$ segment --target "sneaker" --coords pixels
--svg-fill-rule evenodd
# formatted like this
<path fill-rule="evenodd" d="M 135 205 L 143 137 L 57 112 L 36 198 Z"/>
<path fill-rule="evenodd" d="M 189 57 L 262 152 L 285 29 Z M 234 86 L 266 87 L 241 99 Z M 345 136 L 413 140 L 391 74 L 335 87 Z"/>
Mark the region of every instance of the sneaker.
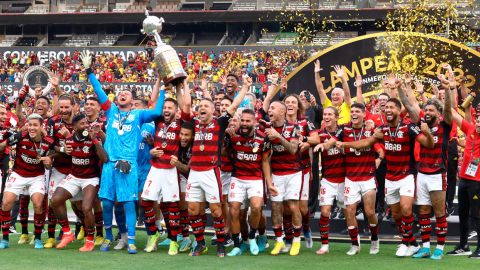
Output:
<path fill-rule="evenodd" d="M 313 239 L 311 235 L 311 230 L 309 229 L 310 230 L 306 233 L 304 233 L 305 240 L 305 244 L 306 248 L 311 249 L 313 246 Z"/>
<path fill-rule="evenodd" d="M 111 247 L 112 243 L 109 239 L 105 239 L 105 240 L 101 247 L 100 246 L 100 251 L 109 251 L 110 249 L 110 245 Z M 58 246 L 57 247 L 58 249 Z"/>
<path fill-rule="evenodd" d="M 410 256 L 408 257 L 412 256 L 418 252 L 420 252 L 418 251 L 422 248 L 419 246 L 409 246 L 408 250 L 405 256 Z"/>
<path fill-rule="evenodd" d="M 205 214 L 211 214 L 211 212 L 210 208 L 206 208 L 205 210 Z"/>
<path fill-rule="evenodd" d="M 12 234 L 17 234 L 17 232 L 14 226 L 10 226 L 9 229 L 9 233 Z"/>
<path fill-rule="evenodd" d="M 285 245 L 285 247 L 281 250 L 283 253 L 287 253 L 291 251 L 290 250 L 292 247 L 292 243 L 288 243 L 288 241 Z"/>
<path fill-rule="evenodd" d="M 251 254 L 257 256 L 259 252 L 259 248 L 255 239 L 249 239 L 249 243 Z"/>
<path fill-rule="evenodd" d="M 170 246 L 170 239 L 168 238 L 166 239 L 162 242 L 157 245 L 161 246 Z"/>
<path fill-rule="evenodd" d="M 37 249 L 44 249 L 44 247 L 43 242 L 39 239 L 35 239 L 34 242 L 34 248 Z"/>
<path fill-rule="evenodd" d="M 218 236 L 214 235 L 211 240 L 211 245 L 217 245 L 218 241 L 217 243 L 217 237 Z"/>
<path fill-rule="evenodd" d="M 259 252 L 263 252 L 266 248 L 266 245 L 267 239 L 266 235 L 263 237 L 258 236 L 257 240 L 258 248 L 259 248 Z M 243 244 L 242 245 L 243 247 Z"/>
<path fill-rule="evenodd" d="M 197 244 L 194 249 L 193 247 L 190 253 L 190 256 L 199 256 L 199 255 L 207 252 L 208 250 L 207 246 L 205 245 L 201 245 L 201 244 L 199 245 Z"/>
<path fill-rule="evenodd" d="M 144 222 L 143 218 L 139 218 L 137 222 L 137 225 L 135 226 L 142 227 L 144 226 Z"/>
<path fill-rule="evenodd" d="M 30 245 L 34 245 L 34 242 L 35 238 L 33 234 L 32 237 L 32 238 L 29 244 Z"/>
<path fill-rule="evenodd" d="M 348 229 L 348 228 L 343 230 L 339 233 L 342 235 L 348 235 L 349 234 Z"/>
<path fill-rule="evenodd" d="M 431 256 L 431 252 L 430 248 L 425 248 L 425 247 L 423 248 L 418 252 L 411 257 L 415 258 L 430 258 Z"/>
<path fill-rule="evenodd" d="M 400 244 L 397 249 L 396 255 L 397 257 L 401 257 L 401 258 L 405 257 L 408 250 L 408 246 L 404 244 Z"/>
<path fill-rule="evenodd" d="M 271 250 L 271 255 L 278 255 L 282 249 L 283 250 L 285 248 L 285 244 L 286 243 L 282 242 L 277 241 L 275 244 L 275 245 L 272 251 Z"/>
<path fill-rule="evenodd" d="M 227 256 L 231 257 L 235 256 L 239 256 L 242 255 L 242 252 L 240 248 L 235 247 L 232 251 L 227 254 Z"/>
<path fill-rule="evenodd" d="M 471 231 L 468 237 L 468 239 L 469 239 L 473 238 L 477 236 L 477 232 L 475 231 Z"/>
<path fill-rule="evenodd" d="M 77 240 L 79 241 L 83 240 L 85 236 L 85 232 L 83 226 L 82 226 L 77 236 Z"/>
<path fill-rule="evenodd" d="M 329 245 L 327 244 L 322 244 L 321 248 L 315 253 L 318 254 L 320 254 L 318 255 L 329 253 Z"/>
<path fill-rule="evenodd" d="M 114 238 L 114 241 L 119 241 L 121 238 L 121 234 L 119 230 L 117 234 Z"/>
<path fill-rule="evenodd" d="M 454 208 L 453 207 L 451 208 L 447 208 L 446 215 L 446 217 L 450 217 L 454 212 Z"/>
<path fill-rule="evenodd" d="M 93 241 L 89 241 L 87 240 L 82 248 L 79 249 L 80 252 L 88 252 L 93 251 L 95 247 L 95 243 Z"/>
<path fill-rule="evenodd" d="M 368 227 L 367 227 L 363 229 L 363 235 L 366 236 L 371 236 L 371 233 Z"/>
<path fill-rule="evenodd" d="M 330 217 L 330 219 L 334 219 L 336 216 L 337 218 L 337 216 L 339 212 L 340 211 L 338 207 L 333 208 L 332 206 Z"/>
<path fill-rule="evenodd" d="M 24 244 L 28 243 L 29 239 L 29 235 L 27 234 L 22 234 L 18 242 L 18 244 Z"/>
<path fill-rule="evenodd" d="M 103 236 L 97 235 L 95 239 L 94 244 L 95 246 L 99 246 L 103 244 L 104 240 L 105 240 Z"/>
<path fill-rule="evenodd" d="M 468 245 L 466 245 L 463 247 L 456 246 L 454 250 L 447 253 L 447 255 L 458 256 L 460 256 L 471 255 L 472 253 Z"/>
<path fill-rule="evenodd" d="M 76 238 L 74 234 L 72 233 L 68 234 L 64 234 L 61 241 L 57 246 L 56 248 L 59 249 L 66 247 L 68 243 L 74 242 Z"/>
<path fill-rule="evenodd" d="M 443 258 L 444 257 L 443 250 L 437 248 L 437 250 L 436 248 L 433 254 L 430 258 L 431 259 L 435 260 L 439 260 Z"/>
<path fill-rule="evenodd" d="M 379 252 L 379 244 L 380 244 L 379 240 L 375 240 L 377 241 L 371 241 L 370 255 L 371 254 L 378 254 Z"/>
<path fill-rule="evenodd" d="M 160 233 L 157 231 L 155 235 L 151 235 L 148 240 L 148 244 L 146 249 L 144 250 L 149 253 L 155 250 L 156 250 L 156 244 L 160 237 Z"/>
<path fill-rule="evenodd" d="M 340 219 L 344 219 L 345 217 L 343 209 L 340 209 L 339 211 L 338 218 Z"/>
<path fill-rule="evenodd" d="M 227 247 L 234 245 L 234 243 L 230 236 L 227 234 L 225 237 L 224 242 L 224 246 Z"/>
<path fill-rule="evenodd" d="M 62 231 L 61 229 L 59 235 L 54 239 L 57 241 L 61 241 L 61 240 L 63 237 L 63 229 Z M 104 242 L 100 243 L 100 246 L 102 243 Z"/>
<path fill-rule="evenodd" d="M 300 245 L 301 247 L 300 242 L 293 242 L 290 250 L 290 254 L 291 256 L 295 256 L 299 254 L 300 247 Z"/>
<path fill-rule="evenodd" d="M 195 249 L 197 245 L 197 243 L 196 239 L 195 239 L 192 244 L 191 247 L 191 249 Z"/>
<path fill-rule="evenodd" d="M 242 243 L 240 249 L 242 252 L 246 252 L 245 251 L 250 249 L 250 248 L 249 244 L 247 244 L 243 242 Z"/>
<path fill-rule="evenodd" d="M 128 254 L 137 254 L 137 250 L 135 245 L 131 244 L 129 244 L 127 250 L 128 248 Z"/>
<path fill-rule="evenodd" d="M 56 244 L 55 239 L 56 238 L 49 238 L 46 243 L 45 242 L 44 248 L 51 248 L 55 247 Z"/>
<path fill-rule="evenodd" d="M 359 254 L 361 249 L 360 246 L 354 245 L 352 245 L 350 249 L 346 254 L 348 255 L 352 255 Z"/>
<path fill-rule="evenodd" d="M 178 253 L 179 246 L 177 242 L 176 241 L 172 241 L 171 240 L 169 249 L 168 254 L 171 255 L 177 255 Z"/>
<path fill-rule="evenodd" d="M 192 243 L 189 237 L 185 237 L 185 239 L 184 237 L 180 243 L 180 247 L 179 250 L 180 252 L 184 252 L 188 250 L 191 246 Z"/>
<path fill-rule="evenodd" d="M 8 240 L 3 239 L 0 243 L 0 249 L 5 249 L 10 247 L 10 244 Z"/>
<path fill-rule="evenodd" d="M 224 245 L 217 245 L 217 257 L 221 257 L 219 258 L 225 257 L 225 253 L 226 254 Z"/>
<path fill-rule="evenodd" d="M 469 254 L 469 258 L 480 259 L 480 248 L 476 247 L 478 248 L 470 255 Z"/>
<path fill-rule="evenodd" d="M 120 239 L 117 244 L 114 248 L 114 250 L 122 250 L 127 247 L 128 243 L 128 240 Z"/>

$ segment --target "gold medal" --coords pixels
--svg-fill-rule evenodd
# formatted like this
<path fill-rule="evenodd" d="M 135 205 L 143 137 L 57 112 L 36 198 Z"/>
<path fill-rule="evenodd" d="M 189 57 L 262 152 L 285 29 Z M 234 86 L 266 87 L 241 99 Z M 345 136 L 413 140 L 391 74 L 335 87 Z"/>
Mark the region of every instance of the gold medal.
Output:
<path fill-rule="evenodd" d="M 39 154 L 36 158 L 39 162 L 41 158 L 41 157 Z"/>
<path fill-rule="evenodd" d="M 167 147 L 167 143 L 165 142 L 162 143 L 162 148 L 166 148 Z"/>
<path fill-rule="evenodd" d="M 259 149 L 258 147 L 254 147 L 252 151 L 254 152 L 252 153 L 256 153 Z"/>
<path fill-rule="evenodd" d="M 204 151 L 205 148 L 203 144 L 201 145 L 200 145 L 199 149 L 200 147 L 200 151 Z"/>
<path fill-rule="evenodd" d="M 358 156 L 362 153 L 358 150 L 355 150 L 355 154 Z"/>

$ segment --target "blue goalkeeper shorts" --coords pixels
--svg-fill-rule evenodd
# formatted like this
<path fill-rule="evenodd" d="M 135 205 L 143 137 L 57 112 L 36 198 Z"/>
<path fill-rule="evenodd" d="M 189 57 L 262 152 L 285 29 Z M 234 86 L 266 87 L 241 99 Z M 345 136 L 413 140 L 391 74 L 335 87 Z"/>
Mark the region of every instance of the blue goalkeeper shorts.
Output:
<path fill-rule="evenodd" d="M 138 201 L 138 170 L 136 162 L 134 163 L 130 163 L 131 168 L 131 172 L 129 174 L 121 173 L 119 169 L 115 170 L 115 165 L 116 161 L 110 161 L 104 164 L 103 163 L 102 179 L 102 183 L 100 187 L 99 194 L 99 199 L 107 199 L 113 201 L 117 200 L 119 202 Z"/>

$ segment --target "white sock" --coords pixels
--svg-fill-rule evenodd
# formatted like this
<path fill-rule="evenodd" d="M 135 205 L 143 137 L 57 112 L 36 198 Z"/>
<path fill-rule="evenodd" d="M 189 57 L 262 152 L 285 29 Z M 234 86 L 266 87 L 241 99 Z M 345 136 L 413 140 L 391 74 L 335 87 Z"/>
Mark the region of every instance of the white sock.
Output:
<path fill-rule="evenodd" d="M 300 242 L 300 240 L 301 242 L 300 237 L 294 237 L 293 240 L 293 242 Z"/>
<path fill-rule="evenodd" d="M 161 224 L 161 220 L 157 220 L 156 219 L 155 224 L 158 230 L 160 230 L 160 231 L 164 229 L 162 228 Z"/>
<path fill-rule="evenodd" d="M 430 242 L 424 242 L 426 243 L 422 243 L 423 248 L 430 248 Z M 443 251 L 443 248 L 442 249 Z"/>
<path fill-rule="evenodd" d="M 324 247 L 328 249 L 329 248 L 329 244 L 322 244 L 321 248 L 325 248 Z"/>
<path fill-rule="evenodd" d="M 279 236 L 281 237 L 277 237 L 277 242 L 283 242 L 283 237 Z"/>
<path fill-rule="evenodd" d="M 443 252 L 444 248 L 444 245 L 437 245 L 436 248 L 442 250 Z"/>

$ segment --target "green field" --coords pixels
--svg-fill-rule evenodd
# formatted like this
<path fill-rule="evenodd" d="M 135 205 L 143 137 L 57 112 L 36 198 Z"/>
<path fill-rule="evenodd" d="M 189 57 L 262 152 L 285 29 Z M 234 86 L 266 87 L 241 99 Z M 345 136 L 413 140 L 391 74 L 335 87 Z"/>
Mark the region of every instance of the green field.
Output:
<path fill-rule="evenodd" d="M 17 245 L 20 235 L 14 235 L 10 236 L 11 248 L 4 250 L 0 250 L 0 264 L 2 269 L 156 269 L 160 268 L 167 269 L 263 269 L 333 269 L 337 267 L 342 267 L 337 269 L 410 269 L 478 269 L 479 261 L 465 257 L 446 257 L 440 261 L 434 261 L 429 259 L 395 258 L 396 245 L 381 245 L 379 255 L 369 255 L 370 244 L 363 244 L 361 254 L 354 256 L 344 255 L 349 248 L 350 244 L 330 243 L 330 253 L 325 255 L 318 255 L 314 252 L 319 249 L 321 244 L 316 241 L 312 250 L 307 250 L 303 245 L 298 256 L 292 257 L 287 254 L 282 254 L 278 256 L 273 256 L 269 254 L 273 246 L 273 240 L 269 240 L 271 247 L 257 256 L 251 255 L 248 251 L 241 256 L 220 258 L 216 258 L 216 247 L 209 246 L 208 254 L 197 257 L 191 257 L 187 254 L 182 253 L 176 256 L 167 255 L 168 247 L 160 247 L 157 252 L 147 254 L 142 251 L 146 241 L 146 233 L 139 230 L 136 242 L 139 253 L 135 255 L 129 255 L 126 250 L 120 251 L 100 252 L 98 246 L 93 252 L 82 253 L 77 250 L 83 245 L 78 240 L 70 244 L 63 250 L 36 250 L 30 245 Z M 446 251 L 452 250 L 453 246 L 446 246 Z M 43 233 L 42 238 L 46 240 L 47 235 Z M 30 233 L 34 227 L 30 225 Z M 226 251 L 230 251 L 233 247 L 229 247 Z M 20 232 L 20 225 L 16 228 Z M 114 233 L 118 232 L 114 228 Z"/>

